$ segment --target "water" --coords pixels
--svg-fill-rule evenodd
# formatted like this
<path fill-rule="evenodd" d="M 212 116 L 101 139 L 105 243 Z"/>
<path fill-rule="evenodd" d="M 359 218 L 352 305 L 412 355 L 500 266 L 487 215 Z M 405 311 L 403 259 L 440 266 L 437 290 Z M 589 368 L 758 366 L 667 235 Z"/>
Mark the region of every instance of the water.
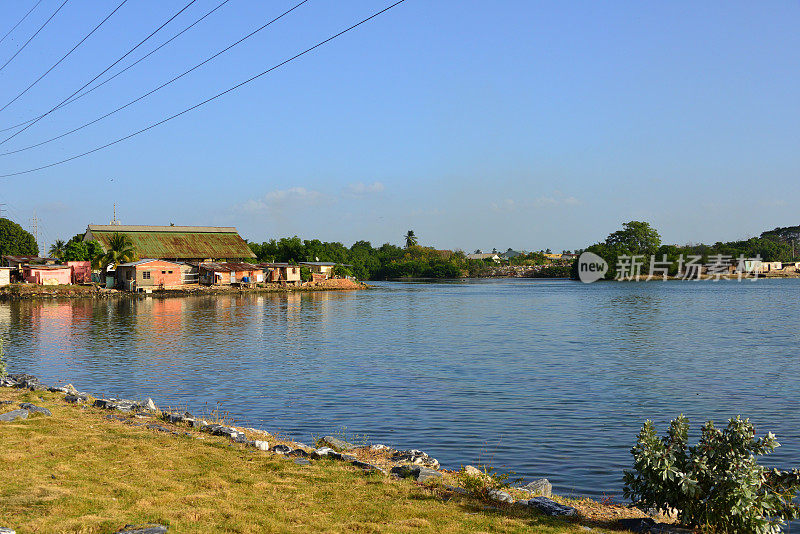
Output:
<path fill-rule="evenodd" d="M 631 464 L 629 450 L 644 419 L 653 419 L 661 429 L 679 412 L 689 416 L 696 430 L 709 417 L 721 423 L 737 413 L 751 417 L 759 434 L 772 430 L 783 445 L 768 461 L 783 468 L 800 466 L 800 351 L 800 280 L 762 280 L 755 282 L 600 283 L 588 285 L 562 280 L 509 279 L 427 284 L 382 283 L 371 291 L 99 301 L 17 302 L 0 304 L 0 328 L 6 329 L 8 369 L 29 372 L 49 383 L 70 382 L 83 391 L 130 397 L 153 397 L 158 404 L 185 407 L 196 413 L 219 406 L 239 423 L 280 431 L 301 441 L 341 428 L 396 447 L 424 449 L 450 468 L 469 463 L 486 463 L 513 471 L 527 479 L 546 475 L 562 495 L 620 496 L 622 470 Z"/>

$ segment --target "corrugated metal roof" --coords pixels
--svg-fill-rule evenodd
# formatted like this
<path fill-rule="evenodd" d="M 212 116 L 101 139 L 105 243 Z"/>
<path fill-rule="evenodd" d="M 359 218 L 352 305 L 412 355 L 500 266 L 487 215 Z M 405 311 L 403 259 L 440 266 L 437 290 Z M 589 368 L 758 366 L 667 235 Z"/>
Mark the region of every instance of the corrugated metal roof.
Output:
<path fill-rule="evenodd" d="M 133 262 L 126 263 L 117 265 L 120 267 L 129 267 L 136 266 L 157 261 L 162 261 L 160 262 L 176 265 L 180 265 L 177 263 L 157 259 L 147 258 L 148 259 L 143 259 Z"/>
<path fill-rule="evenodd" d="M 264 270 L 262 268 L 254 264 L 249 263 L 229 262 L 222 263 L 214 262 L 204 262 L 199 264 L 199 268 L 203 270 L 215 272 L 231 272 L 254 271 Z"/>
<path fill-rule="evenodd" d="M 155 231 L 162 232 L 174 232 L 178 233 L 189 232 L 218 233 L 237 233 L 236 227 L 215 227 L 193 226 L 162 226 L 140 225 L 93 225 L 89 224 L 87 229 L 92 232 L 96 231 L 105 232 L 151 232 Z"/>
<path fill-rule="evenodd" d="M 131 226 L 110 226 L 90 225 L 87 234 L 91 233 L 89 237 L 98 241 L 104 250 L 108 250 L 111 237 L 114 233 L 123 233 L 129 236 L 139 257 L 174 259 L 193 259 L 202 258 L 225 259 L 252 258 L 256 257 L 234 228 L 217 228 L 207 231 L 208 227 L 153 227 Z M 143 228 L 156 228 L 159 230 L 140 230 Z"/>

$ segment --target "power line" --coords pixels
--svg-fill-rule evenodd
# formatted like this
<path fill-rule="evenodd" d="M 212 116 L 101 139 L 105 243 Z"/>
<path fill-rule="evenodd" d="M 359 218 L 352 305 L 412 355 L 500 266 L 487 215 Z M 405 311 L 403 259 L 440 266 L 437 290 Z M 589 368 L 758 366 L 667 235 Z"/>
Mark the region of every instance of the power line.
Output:
<path fill-rule="evenodd" d="M 0 144 L 1 145 L 26 130 L 51 113 L 68 100 L 74 96 L 96 80 L 106 72 L 112 68 L 168 24 L 175 18 L 197 1 L 195 0 L 190 0 L 186 5 L 155 30 L 113 63 L 81 87 L 48 111 L 35 119 L 26 126 L 2 141 Z"/>
<path fill-rule="evenodd" d="M 231 0 L 224 0 L 204 15 L 150 52 L 140 58 L 126 67 L 100 83 L 58 106 L 56 110 L 66 106 L 99 88 L 117 77 L 162 48 L 187 31 L 222 7 Z M 22 126 L 35 120 L 35 117 L 19 123 L 15 125 L 0 129 L 0 132 L 7 131 Z"/>
<path fill-rule="evenodd" d="M 0 72 L 27 46 L 61 9 L 69 0 L 65 0 L 56 10 L 39 28 L 12 56 L 12 57 L 5 62 L 0 68 Z"/>
<path fill-rule="evenodd" d="M 38 0 L 34 6 L 0 39 L 0 44 L 30 15 L 30 13 L 38 7 L 42 0 Z"/>
<path fill-rule="evenodd" d="M 292 7 L 237 41 L 175 77 L 148 92 L 129 102 L 99 117 L 76 128 L 44 141 L 8 152 L 0 153 L 0 157 L 14 154 L 38 147 L 67 136 L 104 119 L 136 103 L 178 80 L 248 39 L 298 8 L 310 0 L 303 0 Z"/>
<path fill-rule="evenodd" d="M 70 50 L 45 72 L 20 93 L 9 102 L 0 108 L 0 112 L 1 112 L 32 88 L 63 61 L 82 44 L 128 1 L 126 0 L 122 0 L 122 2 L 108 15 L 97 25 Z"/>
<path fill-rule="evenodd" d="M 404 2 L 406 0 L 399 0 L 394 3 L 351 26 L 283 61 L 258 74 L 182 111 L 125 136 L 90 150 L 59 161 L 28 170 L 0 175 L 1 179 L 30 173 L 60 165 L 91 154 L 112 146 L 129 139 L 172 120 L 202 106 L 244 86 L 320 47 L 386 12 Z"/>

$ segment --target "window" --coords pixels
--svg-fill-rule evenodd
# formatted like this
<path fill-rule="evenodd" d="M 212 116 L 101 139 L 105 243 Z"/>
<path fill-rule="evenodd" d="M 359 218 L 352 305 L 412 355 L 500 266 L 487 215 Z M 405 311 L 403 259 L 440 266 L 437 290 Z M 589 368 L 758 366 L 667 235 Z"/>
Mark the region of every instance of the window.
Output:
<path fill-rule="evenodd" d="M 166 274 L 167 273 L 166 270 L 162 270 L 161 272 L 162 274 Z"/>
<path fill-rule="evenodd" d="M 151 277 L 151 272 L 149 271 L 143 271 L 142 274 L 142 279 L 150 279 Z"/>
<path fill-rule="evenodd" d="M 169 274 L 173 274 L 173 271 L 172 270 L 168 270 L 167 273 Z"/>

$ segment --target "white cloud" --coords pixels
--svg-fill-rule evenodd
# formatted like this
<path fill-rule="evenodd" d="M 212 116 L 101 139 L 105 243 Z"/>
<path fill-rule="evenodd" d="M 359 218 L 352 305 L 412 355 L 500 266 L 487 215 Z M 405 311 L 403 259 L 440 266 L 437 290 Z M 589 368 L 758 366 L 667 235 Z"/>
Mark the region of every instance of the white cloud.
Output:
<path fill-rule="evenodd" d="M 326 198 L 324 194 L 315 190 L 310 190 L 303 187 L 294 187 L 284 190 L 275 190 L 258 199 L 251 199 L 245 202 L 242 207 L 245 211 L 252 212 L 279 211 L 283 211 L 287 209 L 298 209 L 305 208 L 317 205 L 323 202 Z"/>
<path fill-rule="evenodd" d="M 497 211 L 508 212 L 517 210 L 553 208 L 565 206 L 576 206 L 582 203 L 579 199 L 573 196 L 566 197 L 559 191 L 554 191 L 552 194 L 539 196 L 533 199 L 522 199 L 518 200 L 507 198 L 498 202 L 492 202 L 490 206 L 492 210 Z"/>
<path fill-rule="evenodd" d="M 360 195 L 376 194 L 384 191 L 385 187 L 383 183 L 376 181 L 368 185 L 362 182 L 351 183 L 347 187 L 347 192 L 353 195 L 362 196 Z"/>

